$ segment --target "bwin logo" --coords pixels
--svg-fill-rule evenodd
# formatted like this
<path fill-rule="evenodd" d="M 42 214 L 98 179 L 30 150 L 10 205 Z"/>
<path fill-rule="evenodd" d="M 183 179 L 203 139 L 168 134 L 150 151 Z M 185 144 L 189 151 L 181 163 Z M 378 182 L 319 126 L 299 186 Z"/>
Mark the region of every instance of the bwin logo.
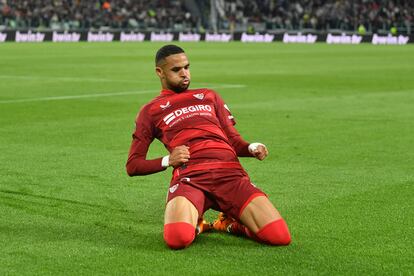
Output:
<path fill-rule="evenodd" d="M 162 110 L 164 110 L 171 106 L 170 102 L 169 101 L 164 105 L 161 104 L 160 106 Z"/>

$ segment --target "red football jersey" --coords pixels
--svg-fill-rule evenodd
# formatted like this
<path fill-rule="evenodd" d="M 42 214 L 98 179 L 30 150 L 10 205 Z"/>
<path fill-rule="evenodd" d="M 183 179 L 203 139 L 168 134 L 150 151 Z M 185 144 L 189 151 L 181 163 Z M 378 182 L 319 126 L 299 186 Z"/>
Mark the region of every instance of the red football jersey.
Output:
<path fill-rule="evenodd" d="M 176 146 L 185 145 L 189 147 L 190 159 L 185 165 L 186 171 L 216 167 L 230 167 L 236 163 L 239 164 L 237 156 L 251 156 L 248 150 L 248 143 L 244 141 L 234 127 L 235 123 L 234 119 L 226 105 L 218 94 L 209 89 L 195 89 L 178 93 L 168 90 L 162 90 L 160 95 L 142 107 L 136 119 L 136 129 L 134 133 L 127 163 L 127 171 L 130 176 L 137 175 L 144 175 L 158 172 L 165 169 L 161 164 L 161 158 L 146 160 L 149 145 L 155 138 L 161 141 L 170 153 Z"/>

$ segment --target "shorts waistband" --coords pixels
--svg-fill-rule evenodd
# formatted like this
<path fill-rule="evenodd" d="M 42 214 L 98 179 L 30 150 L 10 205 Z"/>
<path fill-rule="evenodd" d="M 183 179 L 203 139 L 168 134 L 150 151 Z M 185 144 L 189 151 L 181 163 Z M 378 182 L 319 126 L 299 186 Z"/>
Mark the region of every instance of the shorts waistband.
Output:
<path fill-rule="evenodd" d="M 173 172 L 173 179 L 179 176 L 184 173 L 187 173 L 195 171 L 204 170 L 216 169 L 225 168 L 231 168 L 244 170 L 239 162 L 207 162 L 205 163 L 201 163 L 188 166 L 182 166 L 174 169 Z"/>

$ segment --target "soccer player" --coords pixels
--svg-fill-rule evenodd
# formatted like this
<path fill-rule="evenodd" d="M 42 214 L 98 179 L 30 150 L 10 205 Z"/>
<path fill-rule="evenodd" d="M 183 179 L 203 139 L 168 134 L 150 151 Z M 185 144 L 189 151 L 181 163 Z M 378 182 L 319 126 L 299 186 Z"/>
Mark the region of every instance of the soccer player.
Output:
<path fill-rule="evenodd" d="M 174 45 L 166 45 L 157 51 L 155 61 L 156 73 L 160 79 L 162 88 L 161 94 L 142 107 L 136 119 L 136 126 L 126 166 L 128 175 L 132 176 L 153 174 L 164 170 L 169 167 L 173 167 L 173 175 L 168 192 L 164 223 L 164 240 L 171 249 L 181 249 L 190 245 L 197 234 L 203 232 L 210 225 L 214 229 L 248 237 L 260 242 L 272 245 L 288 245 L 291 240 L 288 228 L 284 220 L 265 194 L 253 184 L 239 162 L 238 157 L 254 157 L 262 161 L 268 154 L 267 148 L 261 143 L 246 143 L 235 128 L 235 121 L 227 106 L 215 91 L 208 89 L 188 89 L 190 84 L 190 63 L 182 48 Z M 169 151 L 169 155 L 151 160 L 146 159 L 149 146 L 155 138 L 161 141 Z M 202 219 L 204 212 L 210 208 L 220 211 L 219 217 L 213 224 L 206 224 Z"/>

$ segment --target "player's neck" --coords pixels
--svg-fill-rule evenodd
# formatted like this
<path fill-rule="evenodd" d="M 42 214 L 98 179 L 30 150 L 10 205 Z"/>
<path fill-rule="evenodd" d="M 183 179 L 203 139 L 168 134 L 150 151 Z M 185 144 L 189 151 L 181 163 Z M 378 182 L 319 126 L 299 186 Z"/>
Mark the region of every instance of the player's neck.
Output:
<path fill-rule="evenodd" d="M 178 94 L 186 92 L 189 89 L 187 89 L 183 91 L 175 91 L 171 89 L 166 87 L 162 87 L 161 93 L 164 94 Z"/>

